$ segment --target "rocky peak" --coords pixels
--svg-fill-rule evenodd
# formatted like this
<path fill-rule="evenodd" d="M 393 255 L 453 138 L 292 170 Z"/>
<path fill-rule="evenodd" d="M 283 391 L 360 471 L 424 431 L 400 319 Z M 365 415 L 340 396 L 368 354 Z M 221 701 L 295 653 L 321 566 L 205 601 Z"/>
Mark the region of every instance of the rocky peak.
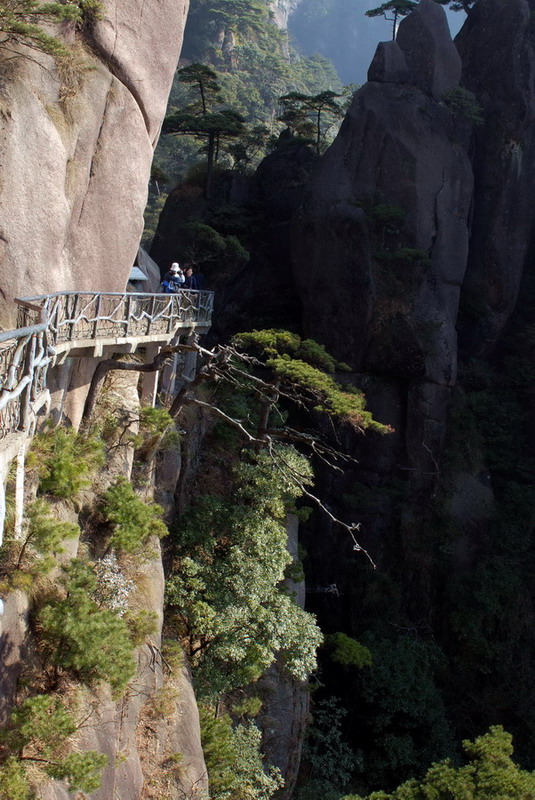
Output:
<path fill-rule="evenodd" d="M 461 59 L 451 37 L 444 8 L 432 0 L 421 0 L 417 8 L 402 21 L 399 27 L 396 41 L 404 55 L 410 74 L 410 82 L 438 100 L 446 93 L 459 85 L 462 70 Z"/>

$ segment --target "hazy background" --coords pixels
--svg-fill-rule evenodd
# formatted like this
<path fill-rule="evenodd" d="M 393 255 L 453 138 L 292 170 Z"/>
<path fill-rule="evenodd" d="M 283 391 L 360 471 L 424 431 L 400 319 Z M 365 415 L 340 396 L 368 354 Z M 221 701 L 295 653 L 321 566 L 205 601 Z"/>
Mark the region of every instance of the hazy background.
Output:
<path fill-rule="evenodd" d="M 383 17 L 369 18 L 364 15 L 366 11 L 380 5 L 383 0 L 301 0 L 296 10 L 289 18 L 289 31 L 302 54 L 309 55 L 319 53 L 331 59 L 334 63 L 344 83 L 364 84 L 369 65 L 372 59 L 378 42 L 392 39 L 392 23 L 387 21 Z M 447 11 L 452 36 L 456 34 L 465 20 L 465 13 Z"/>

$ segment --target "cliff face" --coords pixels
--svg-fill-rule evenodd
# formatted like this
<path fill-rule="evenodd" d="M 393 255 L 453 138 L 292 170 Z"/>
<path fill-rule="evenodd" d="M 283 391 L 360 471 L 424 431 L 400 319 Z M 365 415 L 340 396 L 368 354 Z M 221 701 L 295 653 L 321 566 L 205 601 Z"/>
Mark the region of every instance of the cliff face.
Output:
<path fill-rule="evenodd" d="M 67 290 L 123 291 L 139 244 L 151 162 L 180 50 L 188 0 L 159 0 L 153 4 L 138 0 L 103 0 L 102 16 L 88 29 L 80 32 L 64 23 L 53 32 L 71 48 L 71 56 L 58 65 L 49 55 L 21 46 L 15 51 L 0 48 L 2 79 L 0 83 L 0 162 L 2 166 L 0 200 L 0 322 L 6 330 L 14 326 L 16 315 L 13 297 Z M 91 795 L 96 798 L 184 797 L 207 791 L 206 771 L 199 739 L 198 713 L 187 668 L 179 666 L 171 683 L 160 653 L 163 610 L 163 570 L 158 541 L 153 543 L 151 557 L 139 567 L 139 583 L 145 587 L 138 598 L 140 605 L 157 617 L 157 629 L 149 642 L 138 648 L 135 687 L 116 703 L 105 688 L 88 698 L 88 723 L 75 742 L 79 751 L 94 749 L 111 757 L 100 789 Z M 2 717 L 8 712 L 28 651 L 28 606 L 21 591 L 6 596 L 6 609 L 2 619 L 2 658 L 7 667 L 2 676 Z M 71 379 L 70 366 L 50 376 L 53 398 L 52 419 L 58 420 L 71 404 L 77 405 L 76 388 L 86 388 L 97 361 L 93 359 L 83 375 Z M 39 786 L 39 796 L 45 800 L 61 800 L 71 796 L 63 782 L 52 781 Z M 139 414 L 137 378 L 122 387 L 121 402 L 129 413 Z M 108 482 L 111 475 L 131 476 L 132 454 L 102 478 Z M 178 478 L 178 466 L 160 477 L 171 498 Z M 77 555 L 77 542 L 68 553 Z"/>
<path fill-rule="evenodd" d="M 282 30 L 286 30 L 288 26 L 288 20 L 290 15 L 300 5 L 300 0 L 272 0 L 270 7 L 273 14 L 273 19 L 276 25 Z"/>
<path fill-rule="evenodd" d="M 468 224 L 473 185 L 472 168 L 466 152 L 466 131 L 438 98 L 457 87 L 461 72 L 460 61 L 448 31 L 443 9 L 431 0 L 423 0 L 417 10 L 401 24 L 397 41 L 380 46 L 370 70 L 370 81 L 357 93 L 333 146 L 324 154 L 311 182 L 296 228 L 294 241 L 295 275 L 304 310 L 305 329 L 358 371 L 397 378 L 406 384 L 408 450 L 416 490 L 427 480 L 443 436 L 448 393 L 456 377 L 457 342 L 455 326 L 468 249 Z"/>
<path fill-rule="evenodd" d="M 488 0 L 477 4 L 458 38 L 458 45 L 463 61 L 463 82 L 476 96 L 484 108 L 486 123 L 476 130 L 474 166 L 476 182 L 472 236 L 466 286 L 467 302 L 474 312 L 464 328 L 464 344 L 473 354 L 487 354 L 492 351 L 515 305 L 525 262 L 533 233 L 532 190 L 535 174 L 535 144 L 533 130 L 535 111 L 535 96 L 533 82 L 535 63 L 535 30 L 533 18 L 535 3 L 530 0 L 512 0 L 505 7 L 495 0 Z"/>
<path fill-rule="evenodd" d="M 339 597 L 314 596 L 310 602 L 328 631 L 344 628 L 357 637 L 369 635 L 379 654 L 384 642 L 427 640 L 440 645 L 448 670 L 435 683 L 447 704 L 449 723 L 430 720 L 440 702 L 428 702 L 429 722 L 406 709 L 391 729 L 381 718 L 387 681 L 368 706 L 371 682 L 347 690 L 347 705 L 364 703 L 347 725 L 356 745 L 373 749 L 367 779 L 372 775 L 374 759 L 389 735 L 398 736 L 406 713 L 408 747 L 424 740 L 435 747 L 428 760 L 446 755 L 448 745 L 433 739 L 437 731 L 459 739 L 499 720 L 512 729 L 527 760 L 531 716 L 519 698 L 529 695 L 532 676 L 528 669 L 506 680 L 500 666 L 507 654 L 522 663 L 522 652 L 533 652 L 532 626 L 534 599 L 524 562 L 531 535 L 533 427 L 532 372 L 521 364 L 532 364 L 530 327 L 533 311 L 532 249 L 534 216 L 530 200 L 533 184 L 534 46 L 533 1 L 478 0 L 457 40 L 459 57 L 445 30 L 442 9 L 430 0 L 424 0 L 400 25 L 397 41 L 380 45 L 369 72 L 369 82 L 358 91 L 334 144 L 320 159 L 294 223 L 293 250 L 294 271 L 306 332 L 355 368 L 356 374 L 346 379 L 365 389 L 374 416 L 395 426 L 396 434 L 381 441 L 348 442 L 361 463 L 340 480 L 322 478 L 331 506 L 362 521 L 361 541 L 377 559 L 378 574 L 371 576 L 354 561 L 327 525 L 310 536 L 310 584 L 323 587 L 336 581 Z M 511 556 L 502 589 L 497 586 L 491 560 Z M 398 763 L 395 780 L 411 775 L 410 755 L 405 769 Z M 397 624 L 411 626 L 415 636 L 394 633 Z M 492 612 L 477 605 L 482 597 L 495 604 Z M 511 495 L 513 491 L 525 492 L 526 507 Z M 394 658 L 387 668 L 401 680 Z M 522 604 L 522 612 L 508 612 L 516 603 Z M 463 686 L 462 703 L 455 693 Z"/>
<path fill-rule="evenodd" d="M 145 3 L 140 0 L 104 0 L 102 16 L 89 31 L 80 34 L 64 23 L 56 34 L 72 45 L 72 59 L 58 68 L 50 56 L 20 46 L 20 56 L 6 50 L 0 53 L 3 75 L 0 91 L 0 161 L 2 165 L 0 253 L 2 276 L 0 307 L 0 321 L 7 329 L 13 323 L 12 297 L 75 289 L 109 291 L 124 290 L 142 230 L 146 191 L 152 158 L 180 50 L 188 0 Z"/>

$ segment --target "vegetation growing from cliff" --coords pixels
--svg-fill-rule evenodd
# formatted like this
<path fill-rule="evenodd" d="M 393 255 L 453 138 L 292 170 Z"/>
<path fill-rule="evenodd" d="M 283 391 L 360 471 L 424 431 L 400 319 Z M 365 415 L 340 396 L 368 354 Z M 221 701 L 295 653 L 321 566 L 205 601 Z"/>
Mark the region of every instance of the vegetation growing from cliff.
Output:
<path fill-rule="evenodd" d="M 297 800 L 315 800 L 320 797 L 326 800 L 338 800 L 349 787 L 352 774 L 360 763 L 359 754 L 355 753 L 348 744 L 343 734 L 342 723 L 348 712 L 341 706 L 338 698 L 332 697 L 315 703 L 312 707 L 312 720 L 308 729 L 303 749 L 303 773 L 308 776 L 304 784 L 297 792 Z"/>
<path fill-rule="evenodd" d="M 129 481 L 124 478 L 119 478 L 102 496 L 100 507 L 100 513 L 111 528 L 111 533 L 107 539 L 106 546 L 106 552 L 113 549 L 131 554 L 139 553 L 148 543 L 149 539 L 153 536 L 160 538 L 168 534 L 168 529 L 162 520 L 163 510 L 160 505 L 146 503 L 138 497 Z"/>
<path fill-rule="evenodd" d="M 288 552 L 285 519 L 287 505 L 300 495 L 299 486 L 285 474 L 273 469 L 273 462 L 267 454 L 245 455 L 231 468 L 232 486 L 231 496 L 205 495 L 198 497 L 186 519 L 177 531 L 175 543 L 177 560 L 167 587 L 168 604 L 183 636 L 187 638 L 198 694 L 212 699 L 255 681 L 263 674 L 278 654 L 288 672 L 297 679 L 304 681 L 315 666 L 315 651 L 322 638 L 312 617 L 301 610 L 281 587 L 285 569 L 292 559 Z M 291 448 L 285 448 L 284 458 L 299 475 L 304 484 L 310 483 L 311 473 L 308 463 Z"/>
<path fill-rule="evenodd" d="M 309 95 L 297 92 L 292 92 L 279 98 L 281 113 L 279 120 L 285 124 L 294 135 L 310 139 L 319 155 L 327 138 L 329 131 L 336 121 L 341 119 L 344 114 L 344 110 L 338 99 L 341 95 L 330 90 L 313 95 Z"/>
<path fill-rule="evenodd" d="M 384 16 L 387 20 L 392 22 L 392 39 L 395 40 L 399 20 L 412 12 L 416 8 L 418 4 L 417 0 L 389 0 L 378 7 L 369 10 L 364 13 L 369 17 Z"/>
<path fill-rule="evenodd" d="M 426 800 L 431 797 L 435 800 L 460 800 L 465 797 L 474 800 L 518 800 L 522 798 L 529 800 L 535 796 L 535 773 L 522 770 L 512 759 L 513 749 L 511 736 L 500 726 L 492 726 L 489 731 L 472 742 L 467 740 L 463 742 L 463 748 L 468 760 L 464 766 L 456 766 L 450 759 L 432 765 L 422 780 L 413 779 L 400 786 L 392 793 L 374 792 L 365 798 L 358 795 L 348 795 L 342 800 Z"/>
<path fill-rule="evenodd" d="M 59 427 L 48 429 L 34 437 L 27 461 L 27 468 L 36 470 L 39 478 L 39 488 L 42 493 L 65 499 L 74 499 L 85 488 L 90 485 L 91 479 L 104 462 L 104 443 L 98 436 L 79 433 L 70 428 Z"/>
<path fill-rule="evenodd" d="M 65 781 L 69 791 L 93 792 L 99 788 L 102 769 L 108 762 L 108 756 L 94 751 L 77 752 L 79 726 L 93 726 L 92 705 L 107 684 L 115 699 L 122 695 L 136 671 L 136 650 L 157 630 L 154 612 L 129 608 L 129 596 L 135 587 L 134 581 L 126 577 L 122 569 L 134 569 L 135 558 L 120 564 L 112 553 L 93 562 L 88 555 L 95 550 L 102 551 L 101 530 L 106 531 L 108 547 L 120 553 L 147 554 L 146 542 L 151 535 L 166 533 L 159 507 L 143 502 L 125 480 L 119 480 L 101 495 L 97 471 L 116 446 L 110 443 L 111 416 L 97 426 L 99 433 L 78 434 L 67 428 L 49 428 L 36 437 L 29 459 L 27 492 L 38 487 L 38 499 L 26 506 L 21 535 L 17 538 L 12 524 L 3 548 L 2 591 L 21 590 L 28 595 L 29 658 L 25 658 L 13 710 L 0 736 L 0 800 L 34 800 L 38 785 L 49 779 Z M 146 456 L 164 445 L 172 421 L 166 411 L 152 409 L 139 413 L 140 433 L 136 436 L 126 433 L 127 446 Z M 68 558 L 66 540 L 77 539 L 78 558 Z M 80 525 L 62 520 L 64 515 L 70 519 L 77 509 Z"/>
<path fill-rule="evenodd" d="M 94 19 L 101 11 L 101 0 L 64 0 L 60 2 L 40 2 L 36 0 L 1 0 L 0 5 L 0 49 L 12 49 L 12 45 L 23 45 L 40 50 L 57 58 L 69 56 L 69 49 L 59 38 L 45 31 L 43 25 L 52 23 L 71 22 L 81 25 L 86 19 Z"/>
<path fill-rule="evenodd" d="M 297 335 L 284 330 L 267 330 L 237 334 L 232 341 L 236 346 L 247 351 L 257 358 L 257 366 L 263 366 L 273 373 L 272 383 L 275 392 L 288 400 L 307 405 L 361 431 L 369 429 L 382 434 L 391 433 L 391 427 L 377 422 L 365 408 L 365 398 L 363 393 L 351 388 L 343 389 L 328 373 L 334 370 L 335 362 L 320 344 L 310 339 L 303 340 Z"/>
<path fill-rule="evenodd" d="M 268 800 L 283 783 L 279 770 L 263 763 L 260 750 L 261 733 L 254 723 L 250 722 L 234 726 L 231 717 L 227 714 L 215 716 L 213 710 L 201 704 L 200 708 L 201 740 L 209 778 L 211 797 L 215 800 L 232 800 L 244 797 L 253 797 L 259 800 Z"/>
<path fill-rule="evenodd" d="M 452 115 L 458 117 L 464 118 L 476 125 L 481 125 L 484 121 L 483 108 L 472 92 L 462 87 L 457 87 L 444 95 L 443 99 Z"/>
<path fill-rule="evenodd" d="M 233 109 L 242 121 L 232 124 L 233 138 L 213 158 L 224 167 L 246 172 L 258 163 L 283 127 L 277 119 L 280 113 L 279 98 L 292 92 L 300 93 L 304 96 L 319 96 L 322 92 L 339 93 L 342 85 L 331 62 L 320 56 L 300 57 L 273 22 L 267 0 L 216 0 L 212 2 L 196 0 L 191 3 L 185 34 L 182 57 L 188 66 L 178 71 L 169 100 L 168 114 L 170 118 L 182 115 L 191 107 L 193 82 L 184 81 L 184 77 L 191 69 L 210 71 L 217 88 L 207 100 L 203 114 L 218 114 L 225 109 Z M 166 135 L 164 130 L 155 154 L 155 166 L 159 175 L 164 177 L 163 190 L 168 191 L 178 180 L 183 181 L 190 167 L 203 158 L 203 142 L 192 137 Z M 153 206 L 161 202 L 162 180 L 157 184 L 151 180 L 148 217 Z M 210 162 L 210 131 L 203 131 L 202 138 L 208 141 L 208 162 Z M 197 113 L 195 120 L 190 119 L 190 130 L 193 123 L 201 124 Z M 182 129 L 186 120 L 181 118 Z"/>
<path fill-rule="evenodd" d="M 35 797 L 28 771 L 29 767 L 38 768 L 48 777 L 66 781 L 69 791 L 94 792 L 100 785 L 100 774 L 108 762 L 108 756 L 94 751 L 66 753 L 68 738 L 80 727 L 74 714 L 57 696 L 40 694 L 26 699 L 12 711 L 7 725 L 0 735 L 0 800 L 28 800 Z M 33 780 L 40 773 L 34 771 Z"/>
<path fill-rule="evenodd" d="M 45 600 L 36 612 L 37 627 L 42 647 L 43 657 L 52 685 L 58 681 L 62 673 L 69 672 L 90 686 L 99 681 L 107 681 L 116 695 L 120 695 L 135 673 L 134 650 L 127 623 L 118 613 L 105 608 L 101 608 L 91 595 L 96 590 L 97 584 L 95 573 L 88 564 L 80 560 L 72 560 L 62 571 L 57 592 Z"/>

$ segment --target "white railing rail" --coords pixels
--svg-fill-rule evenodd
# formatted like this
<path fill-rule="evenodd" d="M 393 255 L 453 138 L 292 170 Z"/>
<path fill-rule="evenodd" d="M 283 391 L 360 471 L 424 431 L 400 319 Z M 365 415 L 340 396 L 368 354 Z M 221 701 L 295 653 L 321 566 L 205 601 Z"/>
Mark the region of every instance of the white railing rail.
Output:
<path fill-rule="evenodd" d="M 0 439 L 13 432 L 27 429 L 30 404 L 38 399 L 46 389 L 47 370 L 59 353 L 77 346 L 83 347 L 100 342 L 106 344 L 133 342 L 140 345 L 145 342 L 169 339 L 181 328 L 210 325 L 213 305 L 213 292 L 189 290 L 183 290 L 176 294 L 68 292 L 18 299 L 19 312 L 17 329 L 0 333 Z"/>

